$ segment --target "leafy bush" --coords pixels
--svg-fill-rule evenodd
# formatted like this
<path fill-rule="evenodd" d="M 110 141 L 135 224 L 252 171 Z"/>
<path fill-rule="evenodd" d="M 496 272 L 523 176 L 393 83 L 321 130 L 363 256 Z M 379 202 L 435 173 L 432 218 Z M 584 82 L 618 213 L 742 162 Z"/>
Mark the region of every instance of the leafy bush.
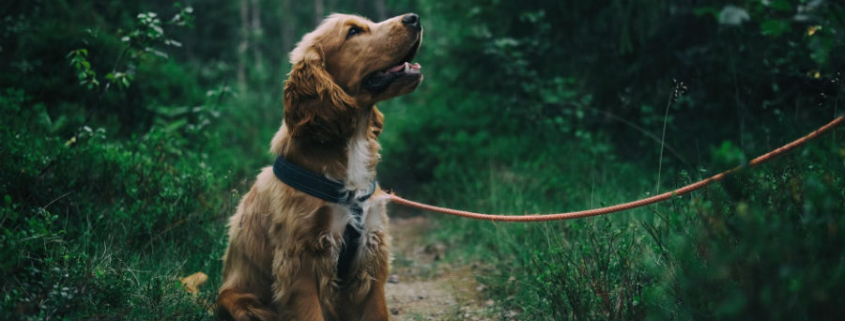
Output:
<path fill-rule="evenodd" d="M 209 316 L 205 303 L 213 297 L 214 290 L 206 288 L 198 302 L 182 289 L 177 278 L 200 270 L 212 275 L 220 273 L 219 261 L 225 242 L 222 220 L 233 211 L 238 195 L 233 179 L 224 168 L 232 164 L 219 138 L 227 135 L 214 126 L 222 110 L 226 88 L 209 92 L 207 99 L 196 93 L 196 81 L 186 76 L 182 66 L 161 58 L 156 46 L 175 42 L 165 37 L 154 12 L 138 15 L 138 27 L 125 36 L 97 34 L 99 41 L 89 49 L 73 49 L 57 67 L 59 78 L 68 73 L 75 75 L 71 91 L 50 87 L 51 77 L 36 79 L 52 93 L 63 92 L 57 101 L 12 86 L 0 94 L 0 111 L 7 117 L 0 127 L 0 154 L 5 155 L 0 165 L 0 193 L 2 197 L 0 247 L 3 274 L 0 319 L 92 318 L 97 319 L 179 318 L 198 319 Z M 22 29 L 17 40 L 36 39 L 34 47 L 10 46 L 15 56 L 58 45 L 38 42 L 53 35 Z M 138 108 L 157 101 L 173 103 L 194 103 L 192 107 Z M 114 43 L 121 48 L 107 68 L 102 58 Z M 185 7 L 169 22 L 174 25 L 190 17 Z M 56 27 L 49 23 L 40 26 L 42 32 Z M 23 89 L 38 82 L 17 82 Z M 131 100 L 147 94 L 158 99 Z M 33 59 L 53 58 L 46 54 Z M 122 43 L 110 37 L 124 37 Z M 195 146 L 197 141 L 212 141 Z"/>
<path fill-rule="evenodd" d="M 233 210 L 233 200 L 222 198 L 228 178 L 215 175 L 199 154 L 189 150 L 183 137 L 176 133 L 154 128 L 148 134 L 126 142 L 116 142 L 108 138 L 104 130 L 84 130 L 78 142 L 69 141 L 50 135 L 47 121 L 32 124 L 22 121 L 3 126 L 1 135 L 3 155 L 10 155 L 2 164 L 0 192 L 5 197 L 2 209 L 3 233 L 0 240 L 4 271 L 17 277 L 7 279 L 0 285 L 8 295 L 3 300 L 3 311 L 29 314 L 38 318 L 100 315 L 107 318 L 120 317 L 147 298 L 140 295 L 133 297 L 133 291 L 158 291 L 169 296 L 187 295 L 175 284 L 173 272 L 214 271 L 218 265 L 201 266 L 215 262 L 216 257 L 207 257 L 209 248 L 218 249 L 212 252 L 219 256 L 223 225 L 217 220 Z M 19 116 L 21 120 L 39 119 L 39 108 L 24 105 L 25 97 L 20 90 L 10 90 L 0 98 L 3 114 Z M 200 266 L 184 266 L 185 270 L 139 276 L 135 270 L 145 265 L 161 271 L 175 266 L 157 265 L 156 260 L 174 263 L 200 256 Z M 172 309 L 171 305 L 192 307 L 193 313 L 205 314 L 199 305 L 182 303 L 183 301 L 163 301 L 155 303 Z M 149 279 L 158 280 L 155 288 L 143 289 Z"/>

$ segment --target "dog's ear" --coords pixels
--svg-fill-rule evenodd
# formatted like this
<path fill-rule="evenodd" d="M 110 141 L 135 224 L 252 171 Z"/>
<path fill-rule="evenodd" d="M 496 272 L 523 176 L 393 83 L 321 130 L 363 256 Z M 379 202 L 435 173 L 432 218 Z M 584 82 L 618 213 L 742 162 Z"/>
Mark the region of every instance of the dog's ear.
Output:
<path fill-rule="evenodd" d="M 292 137 L 324 143 L 344 138 L 349 136 L 355 123 L 355 111 L 357 107 L 354 99 L 344 92 L 342 88 L 335 83 L 332 77 L 326 70 L 323 56 L 319 48 L 309 46 L 302 48 L 296 48 L 291 55 L 293 64 L 284 88 L 284 120 Z"/>

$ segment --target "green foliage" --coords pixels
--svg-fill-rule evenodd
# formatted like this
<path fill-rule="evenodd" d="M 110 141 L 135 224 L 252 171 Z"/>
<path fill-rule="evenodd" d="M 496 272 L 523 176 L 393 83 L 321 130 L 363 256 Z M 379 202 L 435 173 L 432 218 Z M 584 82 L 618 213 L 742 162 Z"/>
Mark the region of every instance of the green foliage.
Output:
<path fill-rule="evenodd" d="M 652 272 L 668 269 L 674 272 L 671 278 L 662 278 L 645 294 L 655 299 L 667 295 L 677 298 L 674 310 L 654 310 L 654 319 L 663 319 L 667 317 L 733 319 L 757 318 L 790 320 L 801 319 L 835 319 L 844 300 L 834 288 L 845 280 L 845 271 L 837 264 L 841 259 L 837 249 L 845 244 L 845 239 L 837 231 L 845 227 L 838 217 L 842 210 L 842 176 L 841 159 L 822 154 L 806 156 L 790 157 L 742 176 L 738 182 L 746 191 L 745 195 L 735 195 L 726 185 L 724 190 L 716 189 L 704 197 L 693 197 L 687 205 L 672 209 L 667 206 L 661 217 L 662 223 L 652 228 L 652 237 L 660 238 L 659 247 L 654 247 L 655 254 L 668 258 L 664 266 L 651 266 Z M 827 139 L 817 151 L 835 154 L 836 149 Z M 664 220 L 666 214 L 681 216 L 679 220 Z M 675 234 L 683 237 L 662 237 Z"/>
<path fill-rule="evenodd" d="M 800 154 L 784 157 L 766 165 L 747 170 L 713 187 L 660 204 L 611 216 L 541 224 L 496 224 L 443 217 L 433 237 L 447 242 L 454 250 L 446 259 L 461 262 L 481 261 L 485 267 L 475 277 L 488 286 L 503 316 L 515 310 L 528 320 L 687 319 L 837 319 L 845 299 L 837 288 L 845 279 L 841 250 L 845 240 L 842 234 L 843 186 L 842 148 L 827 136 Z M 557 171 L 546 168 L 533 169 L 517 165 L 493 178 L 482 177 L 488 184 L 466 185 L 456 192 L 449 190 L 434 195 L 437 203 L 492 213 L 549 213 L 610 205 L 646 196 L 624 191 L 652 189 L 635 168 L 608 163 L 595 167 L 582 157 L 585 147 L 569 145 L 571 164 Z M 729 146 L 715 153 L 725 154 L 731 167 L 742 161 Z M 686 184 L 701 177 L 677 176 L 677 184 Z M 541 179 L 552 176 L 558 180 Z"/>
<path fill-rule="evenodd" d="M 219 246 L 223 233 L 217 218 L 233 210 L 233 201 L 222 197 L 228 177 L 216 175 L 204 162 L 202 155 L 187 148 L 186 136 L 173 130 L 154 128 L 144 136 L 120 144 L 110 140 L 103 129 L 83 129 L 78 141 L 66 141 L 49 133 L 49 122 L 31 125 L 23 121 L 2 127 L 3 155 L 10 155 L 2 164 L 0 192 L 5 198 L 2 210 L 3 234 L 0 238 L 0 254 L 8 259 L 3 262 L 3 270 L 17 276 L 0 284 L 5 289 L 17 289 L 3 299 L 2 311 L 16 311 L 44 318 L 52 316 L 76 317 L 98 315 L 108 318 L 121 317 L 129 309 L 149 298 L 131 294 L 148 286 L 147 281 L 164 279 L 167 285 L 157 284 L 155 290 L 170 296 L 182 296 L 182 301 L 160 301 L 151 306 L 157 309 L 175 309 L 174 305 L 204 314 L 201 307 L 191 303 L 175 282 L 174 265 L 193 256 L 185 253 L 208 253 L 208 248 L 216 248 L 215 254 L 220 255 Z M 0 100 L 4 114 L 26 113 L 27 106 L 20 104 L 27 99 L 20 91 L 8 91 Z M 134 270 L 144 266 L 155 269 L 159 275 L 133 276 Z M 193 266 L 179 272 L 188 273 L 203 266 Z M 220 268 L 213 265 L 204 268 L 210 272 Z M 216 262 L 202 255 L 207 265 Z M 185 311 L 169 311 L 181 316 Z"/>
<path fill-rule="evenodd" d="M 155 53 L 155 45 L 178 46 L 178 42 L 166 38 L 154 12 L 139 15 L 139 23 L 121 43 L 99 31 L 91 48 L 74 49 L 53 67 L 71 72 L 84 89 L 65 91 L 60 87 L 49 87 L 51 76 L 37 79 L 46 87 L 36 96 L 15 86 L 28 87 L 27 82 L 19 82 L 0 94 L 0 111 L 6 118 L 0 127 L 0 153 L 5 156 L 0 165 L 0 195 L 4 195 L 0 213 L 0 252 L 3 274 L 0 319 L 94 319 L 204 319 L 210 315 L 205 306 L 181 289 L 177 278 L 200 270 L 214 276 L 220 273 L 219 261 L 225 240 L 222 219 L 233 211 L 238 192 L 229 188 L 235 182 L 225 169 L 233 166 L 220 138 L 229 135 L 214 126 L 224 106 L 225 89 L 211 92 L 208 97 L 191 93 L 196 89 L 167 95 L 156 92 L 195 85 L 197 79 L 181 77 L 185 67 L 166 61 L 167 55 Z M 151 124 L 139 127 L 132 115 L 114 114 L 128 105 L 126 98 L 135 94 L 128 87 L 138 71 L 140 80 L 147 82 L 147 76 L 159 76 L 163 80 L 135 89 L 175 104 L 182 98 L 199 106 L 143 109 Z M 175 26 L 191 24 L 190 7 L 182 9 L 168 24 Z M 103 79 L 122 90 L 112 93 L 97 80 L 98 70 L 111 70 Z M 215 280 L 200 296 L 206 303 L 214 297 Z M 52 36 L 23 30 L 19 36 L 37 39 Z M 38 44 L 25 49 L 8 48 L 16 55 L 41 49 Z M 40 96 L 47 92 L 65 97 L 59 102 Z M 104 57 L 91 55 L 113 52 L 112 63 L 104 63 Z M 160 58 L 149 60 L 148 52 Z M 196 146 L 194 141 L 212 141 Z M 86 111 L 80 106 L 95 105 Z M 38 59 L 53 58 L 48 56 L 34 56 Z"/>
<path fill-rule="evenodd" d="M 99 82 L 96 78 L 96 72 L 92 70 L 90 62 L 87 59 L 88 53 L 87 49 L 78 49 L 70 52 L 67 56 L 70 61 L 70 65 L 74 67 L 75 70 L 78 74 L 79 84 L 87 87 L 87 89 L 91 90 L 99 86 Z"/>
<path fill-rule="evenodd" d="M 425 67 L 426 80 L 414 93 L 379 105 L 386 117 L 379 179 L 383 186 L 410 197 L 449 206 L 493 213 L 548 213 L 610 205 L 650 195 L 658 179 L 664 191 L 739 165 L 812 129 L 842 112 L 843 30 L 844 5 L 831 1 L 751 1 L 704 3 L 611 0 L 570 2 L 482 0 L 478 1 L 391 1 L 381 13 L 373 2 L 328 2 L 324 12 L 357 12 L 375 18 L 413 11 L 421 15 L 426 37 L 418 59 Z M 34 0 L 0 5 L 0 89 L 0 198 L 0 319 L 209 319 L 205 303 L 214 301 L 226 239 L 225 222 L 258 169 L 272 162 L 266 146 L 282 119 L 281 84 L 289 67 L 286 51 L 317 22 L 314 3 L 277 1 L 210 2 L 128 1 L 116 3 Z M 841 129 L 785 157 L 752 169 L 746 168 L 707 189 L 646 208 L 612 216 L 536 224 L 494 224 L 450 218 L 437 219 L 435 239 L 451 244 L 446 260 L 453 263 L 483 262 L 478 278 L 502 319 L 547 320 L 580 319 L 838 319 L 843 313 L 843 212 L 845 179 Z M 203 270 L 211 279 L 194 299 L 179 287 L 178 277 Z"/>
<path fill-rule="evenodd" d="M 736 6 L 685 4 L 657 1 L 634 2 L 607 1 L 552 4 L 539 1 L 478 1 L 421 3 L 427 40 L 419 59 L 427 66 L 426 81 L 413 95 L 380 105 L 386 116 L 380 181 L 403 194 L 444 206 L 489 213 L 552 213 L 611 205 L 649 196 L 661 166 L 663 191 L 745 164 L 751 157 L 773 149 L 825 123 L 841 112 L 844 41 L 826 37 L 841 32 L 842 4 L 823 2 L 749 1 Z M 845 297 L 833 284 L 842 284 L 843 234 L 843 155 L 840 130 L 790 155 L 758 168 L 745 169 L 706 190 L 628 213 L 556 223 L 495 224 L 442 217 L 433 237 L 454 249 L 446 260 L 462 262 L 481 261 L 487 266 L 475 276 L 489 288 L 503 319 L 515 312 L 525 320 L 690 319 L 835 319 L 842 314 Z M 666 146 L 666 157 L 659 158 L 661 148 Z M 666 124 L 666 137 L 659 135 Z"/>

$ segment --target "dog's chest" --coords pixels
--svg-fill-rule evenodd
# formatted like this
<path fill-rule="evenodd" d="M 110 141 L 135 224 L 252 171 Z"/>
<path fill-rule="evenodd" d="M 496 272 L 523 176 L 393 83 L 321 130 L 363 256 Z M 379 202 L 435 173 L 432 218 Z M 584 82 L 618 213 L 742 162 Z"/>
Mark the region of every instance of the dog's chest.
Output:
<path fill-rule="evenodd" d="M 384 206 L 380 206 L 379 201 L 372 198 L 360 203 L 362 210 L 359 216 L 348 206 L 337 204 L 331 204 L 333 215 L 333 223 L 331 229 L 333 234 L 338 235 L 342 235 L 347 225 L 352 224 L 359 227 L 364 236 L 369 232 L 382 230 L 384 226 L 383 216 Z"/>
<path fill-rule="evenodd" d="M 375 178 L 375 167 L 380 156 L 378 152 L 380 148 L 377 141 L 369 138 L 367 134 L 369 130 L 368 121 L 364 118 L 359 123 L 355 132 L 347 144 L 347 169 L 345 182 L 347 190 L 366 191 Z"/>

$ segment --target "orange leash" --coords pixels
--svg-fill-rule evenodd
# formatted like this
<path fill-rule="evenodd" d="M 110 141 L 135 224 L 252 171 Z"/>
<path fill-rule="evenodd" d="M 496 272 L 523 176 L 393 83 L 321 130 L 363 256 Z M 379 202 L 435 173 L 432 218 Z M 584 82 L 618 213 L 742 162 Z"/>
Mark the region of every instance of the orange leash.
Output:
<path fill-rule="evenodd" d="M 675 190 L 640 200 L 630 202 L 596 209 L 554 214 L 508 215 L 498 215 L 478 213 L 452 209 L 425 204 L 405 199 L 392 193 L 388 193 L 389 200 L 403 206 L 469 218 L 482 220 L 512 222 L 525 222 L 542 221 L 563 220 L 608 214 L 640 207 L 666 200 L 676 196 L 688 193 L 706 186 L 713 182 L 721 180 L 727 175 L 739 170 L 741 166 L 720 173 L 708 178 L 685 186 Z M 845 122 L 845 116 L 839 116 L 829 123 L 810 133 L 805 136 L 756 158 L 747 163 L 749 167 L 761 164 L 800 146 Z"/>

